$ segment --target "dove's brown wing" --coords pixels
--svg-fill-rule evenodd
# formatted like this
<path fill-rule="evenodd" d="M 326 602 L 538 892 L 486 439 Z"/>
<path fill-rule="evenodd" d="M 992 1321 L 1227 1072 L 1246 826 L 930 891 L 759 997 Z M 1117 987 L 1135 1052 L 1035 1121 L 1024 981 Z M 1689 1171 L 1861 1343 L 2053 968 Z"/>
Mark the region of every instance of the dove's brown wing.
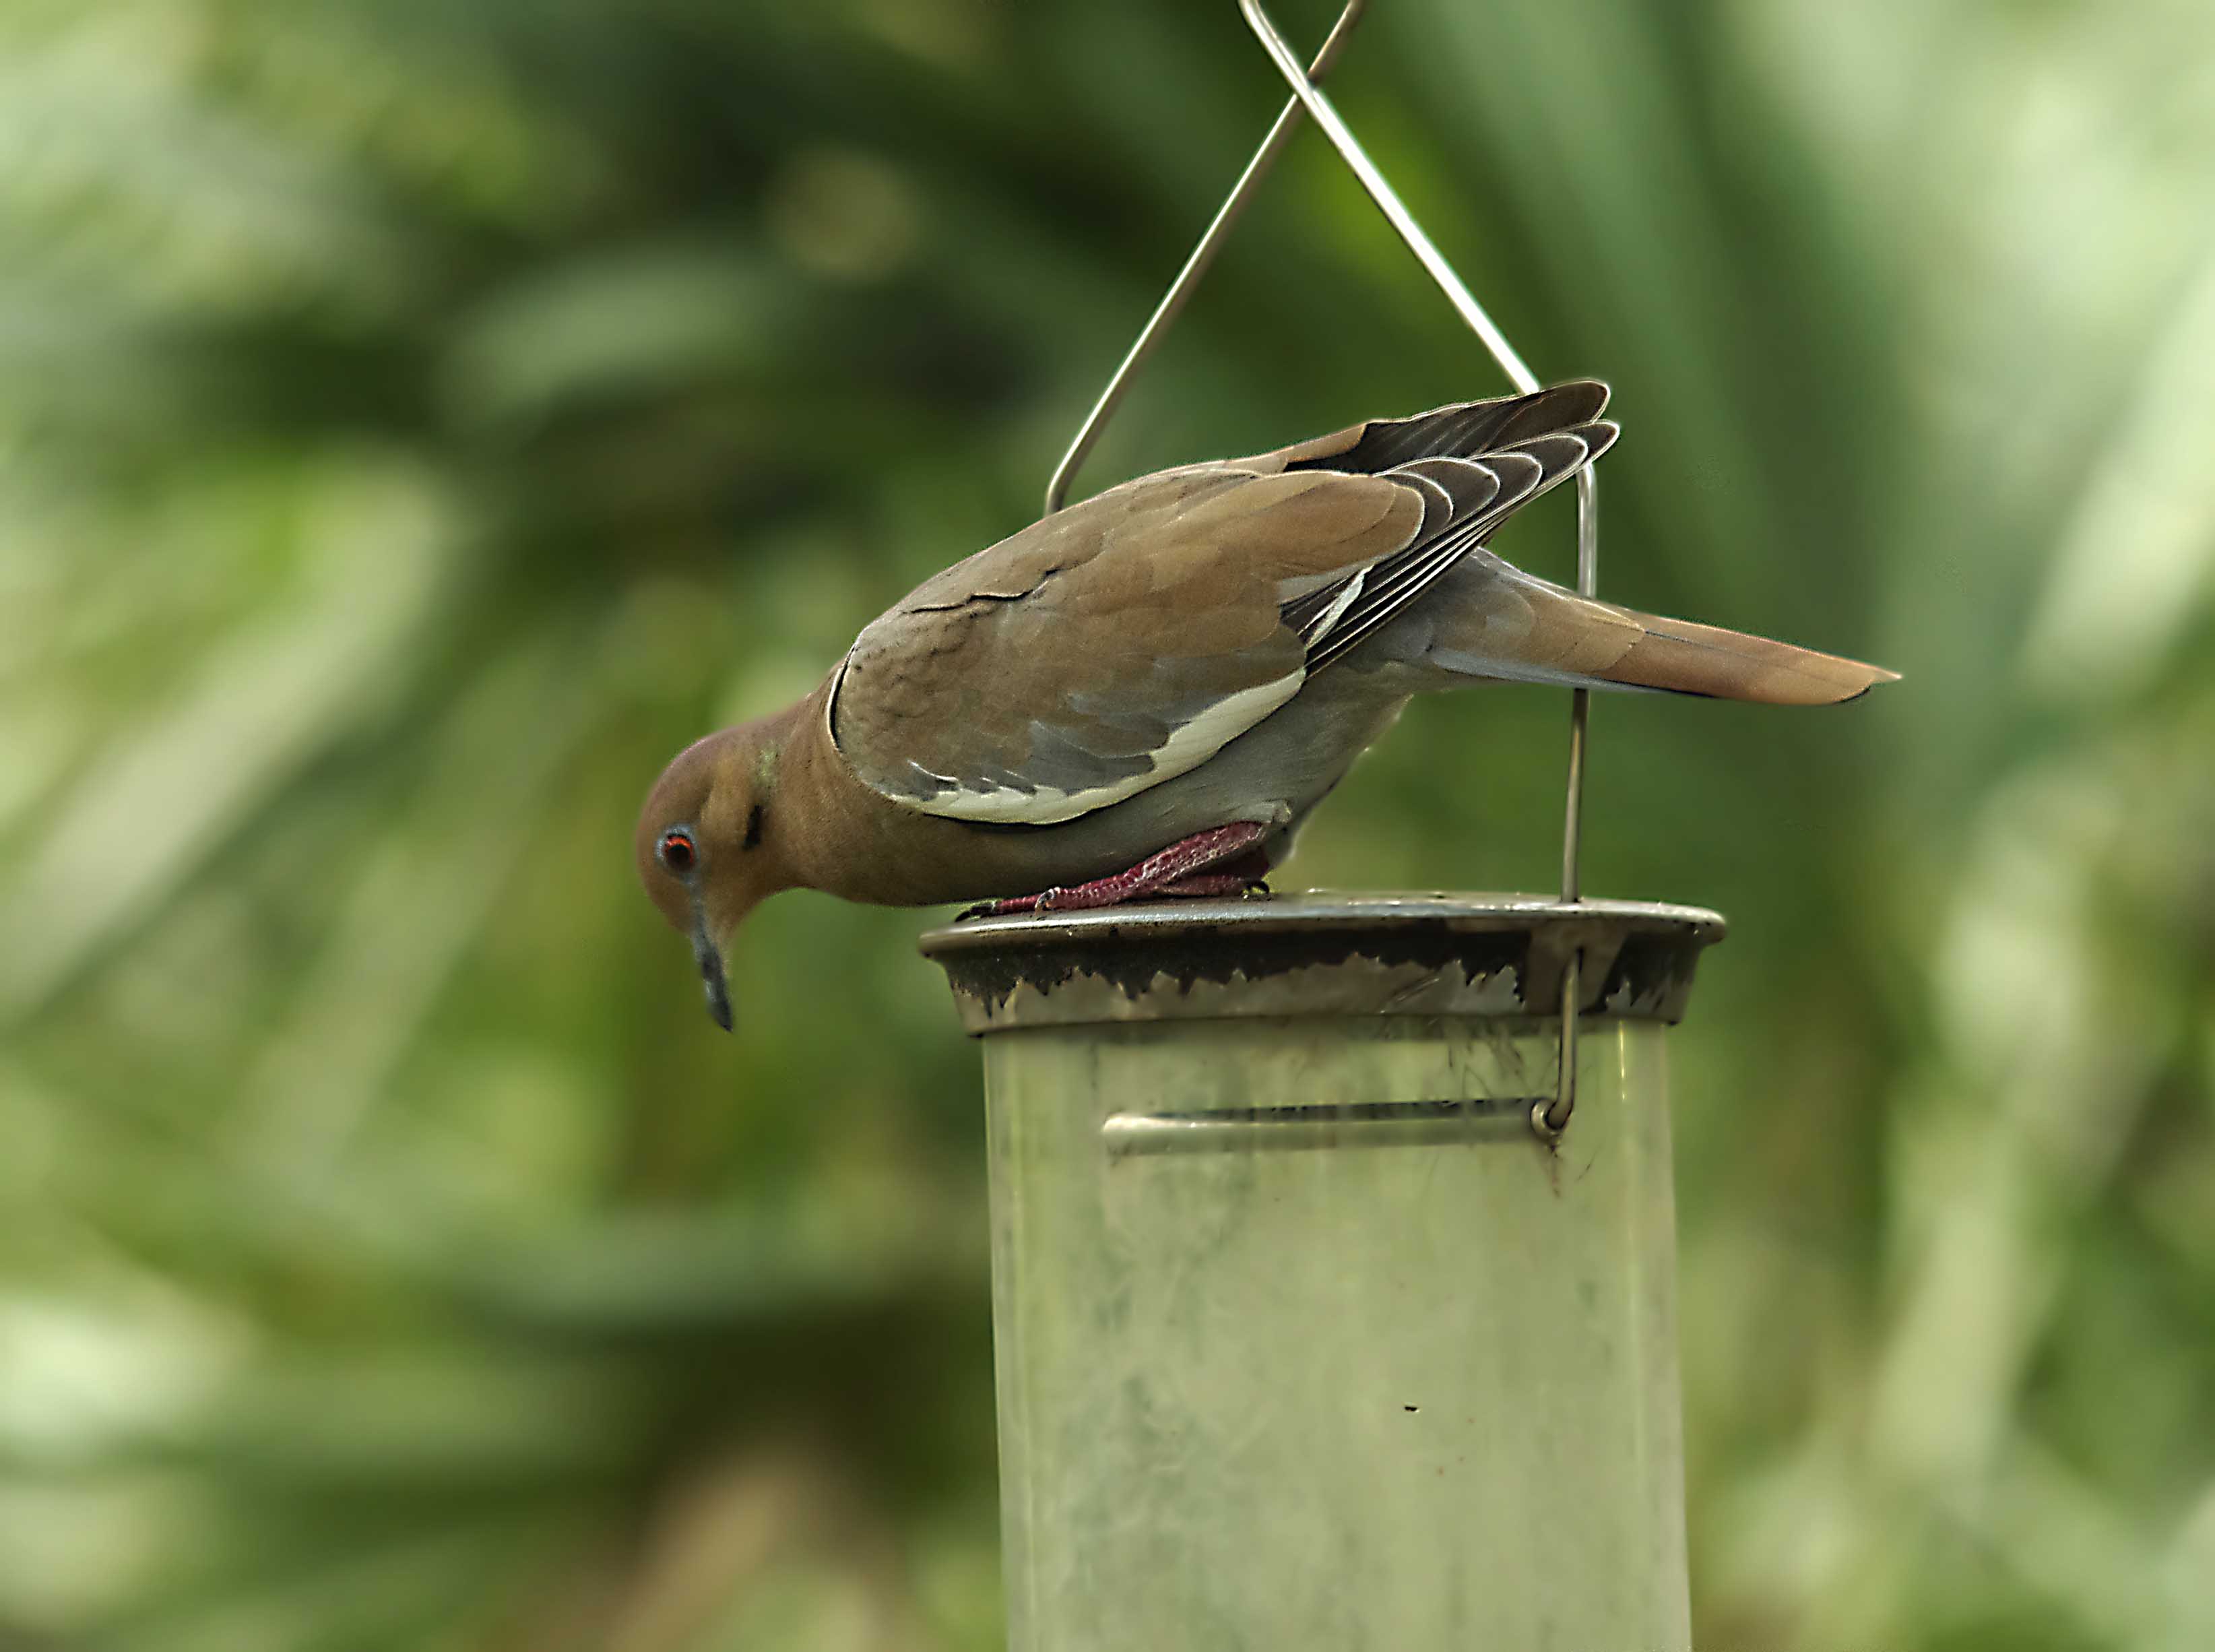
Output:
<path fill-rule="evenodd" d="M 1597 420 L 1605 387 L 1584 380 L 1525 396 L 1455 405 L 1408 420 L 1370 422 L 1251 459 L 1194 466 L 1138 480 L 1047 518 L 930 580 L 862 633 L 834 685 L 830 722 L 834 742 L 859 777 L 887 798 L 929 814 L 1009 825 L 1052 825 L 1110 805 L 1197 766 L 1296 695 L 1308 679 L 1408 608 L 1512 512 L 1607 448 L 1617 427 Z"/>
<path fill-rule="evenodd" d="M 1282 615 L 1285 605 L 1407 547 L 1422 530 L 1427 501 L 1415 488 L 1387 479 L 1331 472 L 1266 475 L 1234 465 L 1207 465 L 1143 478 L 1049 517 L 928 581 L 862 633 L 841 669 L 830 713 L 833 741 L 857 776 L 884 796 L 923 812 L 978 821 L 1046 826 L 1101 808 L 1196 766 L 1297 693 L 1306 676 L 1306 647 Z"/>

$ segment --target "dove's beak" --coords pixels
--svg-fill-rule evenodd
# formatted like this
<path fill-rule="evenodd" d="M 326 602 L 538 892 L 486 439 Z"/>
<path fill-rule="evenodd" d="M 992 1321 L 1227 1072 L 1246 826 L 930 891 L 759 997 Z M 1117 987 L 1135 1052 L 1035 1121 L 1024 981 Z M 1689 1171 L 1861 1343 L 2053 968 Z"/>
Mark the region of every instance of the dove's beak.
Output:
<path fill-rule="evenodd" d="M 708 1009 L 712 1019 L 727 1033 L 734 1023 L 721 953 L 710 933 L 704 904 L 695 897 L 691 938 L 696 961 L 701 972 Z"/>

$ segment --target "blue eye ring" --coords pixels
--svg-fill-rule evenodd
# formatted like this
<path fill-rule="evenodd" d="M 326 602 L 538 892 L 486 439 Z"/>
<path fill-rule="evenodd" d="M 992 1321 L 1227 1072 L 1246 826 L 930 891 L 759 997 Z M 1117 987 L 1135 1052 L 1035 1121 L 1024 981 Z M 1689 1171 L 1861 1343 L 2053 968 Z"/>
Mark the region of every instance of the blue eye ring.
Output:
<path fill-rule="evenodd" d="M 664 832 L 657 844 L 656 857 L 666 869 L 680 879 L 688 877 L 696 867 L 698 859 L 696 843 L 690 828 L 672 827 Z"/>

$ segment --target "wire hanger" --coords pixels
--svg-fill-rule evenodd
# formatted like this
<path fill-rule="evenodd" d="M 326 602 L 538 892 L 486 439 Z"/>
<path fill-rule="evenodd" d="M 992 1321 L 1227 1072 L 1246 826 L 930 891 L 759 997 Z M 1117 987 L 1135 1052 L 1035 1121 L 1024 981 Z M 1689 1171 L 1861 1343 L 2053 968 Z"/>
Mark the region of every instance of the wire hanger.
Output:
<path fill-rule="evenodd" d="M 1063 507 L 1071 481 L 1121 402 L 1137 371 L 1153 354 L 1304 116 L 1318 126 L 1384 217 L 1519 392 L 1540 389 L 1538 380 L 1406 207 L 1316 84 L 1335 64 L 1369 0 L 1348 0 L 1307 71 L 1257 0 L 1239 0 L 1240 9 L 1293 93 L 1196 246 L 1095 403 L 1052 474 L 1044 498 L 1047 514 Z M 1532 1102 L 1531 1129 L 1549 1145 L 1559 1141 L 1575 1106 L 1576 1048 L 1583 955 L 1580 949 L 1569 953 L 1562 980 L 1559 1075 L 1555 1096 Z M 1573 691 L 1562 851 L 1561 906 L 1573 907 L 1580 901 L 1580 838 L 1590 691 Z M 1587 599 L 1596 595 L 1598 572 L 1598 499 L 1592 466 L 1577 472 L 1577 591 Z"/>

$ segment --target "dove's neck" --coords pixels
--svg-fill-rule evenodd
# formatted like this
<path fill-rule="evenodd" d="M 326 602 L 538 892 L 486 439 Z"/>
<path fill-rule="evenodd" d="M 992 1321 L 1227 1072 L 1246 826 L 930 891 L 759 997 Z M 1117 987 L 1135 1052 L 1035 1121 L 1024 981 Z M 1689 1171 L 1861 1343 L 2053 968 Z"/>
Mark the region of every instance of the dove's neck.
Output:
<path fill-rule="evenodd" d="M 778 719 L 784 737 L 776 759 L 773 808 L 781 825 L 778 869 L 791 885 L 815 888 L 850 900 L 890 906 L 920 905 L 966 898 L 979 847 L 972 827 L 897 805 L 861 781 L 836 747 L 827 718 L 834 676 Z"/>

